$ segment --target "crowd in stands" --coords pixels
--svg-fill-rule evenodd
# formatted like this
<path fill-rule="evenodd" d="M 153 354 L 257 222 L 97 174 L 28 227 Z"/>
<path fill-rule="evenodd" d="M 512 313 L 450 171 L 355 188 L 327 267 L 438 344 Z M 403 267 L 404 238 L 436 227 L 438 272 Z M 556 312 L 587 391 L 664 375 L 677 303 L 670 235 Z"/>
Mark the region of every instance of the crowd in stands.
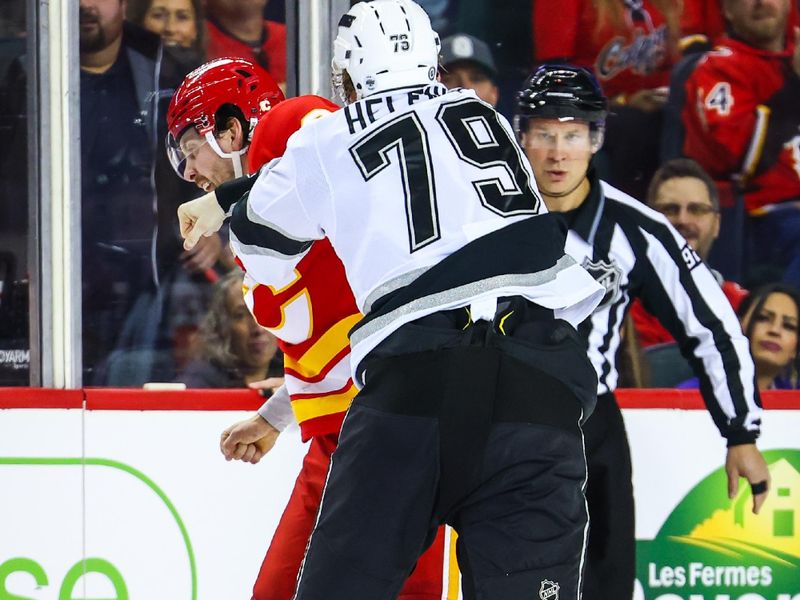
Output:
<path fill-rule="evenodd" d="M 512 121 L 517 93 L 536 65 L 567 63 L 592 70 L 611 102 L 603 147 L 592 160 L 598 176 L 659 212 L 683 235 L 700 258 L 716 269 L 718 281 L 750 334 L 765 325 L 767 312 L 787 331 L 794 327 L 779 374 L 767 369 L 776 387 L 796 386 L 796 376 L 782 372 L 795 366 L 797 351 L 797 294 L 800 278 L 800 25 L 797 0 L 513 0 L 503 3 L 420 0 L 442 38 L 441 79 L 449 87 L 468 87 Z M 266 356 L 244 358 L 259 342 L 213 329 L 235 326 L 241 307 L 228 306 L 236 269 L 223 232 L 205 239 L 189 253 L 182 250 L 175 215 L 177 205 L 197 195 L 198 189 L 176 177 L 166 157 L 165 111 L 173 91 L 187 73 L 212 57 L 238 56 L 255 62 L 283 86 L 286 79 L 286 31 L 283 2 L 261 0 L 80 0 L 80 97 L 84 382 L 90 385 L 138 385 L 150 380 L 177 380 L 196 385 L 237 385 L 252 379 L 251 373 L 265 374 Z M 28 183 L 25 27 L 18 11 L 4 7 L 0 20 L 3 55 L 0 59 L 0 132 L 18 152 L 4 153 L 0 163 L 0 234 L 26 231 Z M 647 363 L 648 349 L 675 342 L 638 301 L 632 306 L 629 348 Z M 24 279 L 24 267 L 12 272 L 3 261 L 10 248 L 0 245 L 0 313 L 23 315 L 24 294 L 10 304 L 11 279 Z M 28 332 L 0 325 L 0 347 L 9 348 Z M 753 341 L 754 356 L 771 344 Z M 776 295 L 792 306 L 770 307 Z M 647 377 L 631 380 L 647 384 Z"/>

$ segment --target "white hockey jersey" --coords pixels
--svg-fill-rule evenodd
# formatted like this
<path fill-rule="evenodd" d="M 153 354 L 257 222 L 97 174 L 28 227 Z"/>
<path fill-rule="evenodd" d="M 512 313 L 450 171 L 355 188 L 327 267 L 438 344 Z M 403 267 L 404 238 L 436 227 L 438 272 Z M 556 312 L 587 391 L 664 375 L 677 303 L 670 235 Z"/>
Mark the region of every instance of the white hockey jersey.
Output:
<path fill-rule="evenodd" d="M 509 122 L 467 90 L 451 90 L 437 84 L 372 95 L 302 128 L 291 137 L 284 156 L 259 174 L 246 205 L 238 205 L 231 222 L 232 244 L 247 270 L 257 281 L 281 288 L 295 279 L 294 267 L 313 241 L 328 236 L 343 263 L 359 308 L 367 316 L 362 327 L 351 336 L 353 371 L 370 350 L 402 324 L 437 311 L 465 306 L 482 299 L 521 294 L 577 326 L 600 301 L 604 289 L 583 269 L 563 253 L 563 238 L 542 234 L 537 242 L 545 250 L 532 257 L 525 247 L 503 242 L 505 228 L 523 221 L 551 222 L 536 216 L 546 213 L 529 166 L 515 140 Z M 481 258 L 474 268 L 460 264 L 448 287 L 409 300 L 401 306 L 370 321 L 370 313 L 376 302 L 416 281 L 425 271 L 480 239 Z M 525 232 L 516 227 L 517 235 L 524 239 Z"/>

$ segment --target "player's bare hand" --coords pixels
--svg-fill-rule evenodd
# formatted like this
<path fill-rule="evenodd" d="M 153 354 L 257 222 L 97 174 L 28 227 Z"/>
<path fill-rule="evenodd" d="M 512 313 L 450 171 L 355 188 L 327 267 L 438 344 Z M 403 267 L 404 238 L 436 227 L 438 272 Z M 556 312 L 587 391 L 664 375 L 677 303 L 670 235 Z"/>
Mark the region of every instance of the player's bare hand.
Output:
<path fill-rule="evenodd" d="M 269 391 L 271 395 L 281 386 L 284 384 L 284 377 L 271 377 L 266 379 L 249 383 L 248 387 L 252 389 Z"/>
<path fill-rule="evenodd" d="M 800 27 L 794 26 L 794 37 L 795 45 L 792 64 L 795 74 L 800 78 Z"/>
<path fill-rule="evenodd" d="M 200 238 L 204 236 L 209 237 L 219 230 L 223 223 L 225 218 L 224 212 L 218 203 L 214 191 L 203 196 L 185 203 L 178 207 L 178 218 L 181 235 L 184 239 L 184 249 L 188 251 L 194 248 Z"/>
<path fill-rule="evenodd" d="M 220 442 L 220 450 L 227 460 L 238 460 L 255 464 L 259 462 L 263 456 L 269 452 L 275 444 L 280 432 L 257 414 L 250 418 L 236 423 L 223 431 Z"/>
<path fill-rule="evenodd" d="M 743 444 L 728 448 L 725 467 L 728 479 L 728 497 L 732 499 L 738 494 L 739 478 L 744 477 L 749 482 L 753 491 L 753 513 L 758 514 L 767 497 L 770 485 L 770 475 L 766 462 L 755 444 Z"/>
<path fill-rule="evenodd" d="M 215 233 L 207 237 L 201 237 L 193 248 L 182 253 L 181 258 L 184 268 L 191 272 L 203 272 L 213 267 L 220 258 L 223 250 L 223 244 L 219 235 Z"/>

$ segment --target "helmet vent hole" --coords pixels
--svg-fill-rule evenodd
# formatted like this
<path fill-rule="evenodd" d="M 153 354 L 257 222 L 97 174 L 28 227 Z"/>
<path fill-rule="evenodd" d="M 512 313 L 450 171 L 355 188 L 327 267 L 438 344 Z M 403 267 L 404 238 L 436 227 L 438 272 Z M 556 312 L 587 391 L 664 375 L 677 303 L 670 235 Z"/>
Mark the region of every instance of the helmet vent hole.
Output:
<path fill-rule="evenodd" d="M 249 78 L 253 75 L 249 72 L 238 68 L 236 72 L 240 75 L 246 78 Z"/>
<path fill-rule="evenodd" d="M 358 37 L 354 35 L 354 38 L 356 42 L 357 43 L 359 48 L 363 47 Z"/>

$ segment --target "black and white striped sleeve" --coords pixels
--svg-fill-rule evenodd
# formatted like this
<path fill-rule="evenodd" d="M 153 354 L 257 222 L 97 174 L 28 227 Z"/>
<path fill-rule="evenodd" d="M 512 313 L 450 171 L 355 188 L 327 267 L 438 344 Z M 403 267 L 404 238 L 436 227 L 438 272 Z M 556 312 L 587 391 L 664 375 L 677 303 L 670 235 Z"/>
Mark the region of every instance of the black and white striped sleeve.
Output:
<path fill-rule="evenodd" d="M 713 275 L 690 246 L 662 216 L 652 212 L 639 219 L 637 263 L 639 294 L 646 309 L 657 317 L 675 338 L 699 379 L 701 393 L 715 423 L 730 446 L 753 442 L 760 433 L 761 407 L 748 340 L 743 334 L 736 315 Z"/>

